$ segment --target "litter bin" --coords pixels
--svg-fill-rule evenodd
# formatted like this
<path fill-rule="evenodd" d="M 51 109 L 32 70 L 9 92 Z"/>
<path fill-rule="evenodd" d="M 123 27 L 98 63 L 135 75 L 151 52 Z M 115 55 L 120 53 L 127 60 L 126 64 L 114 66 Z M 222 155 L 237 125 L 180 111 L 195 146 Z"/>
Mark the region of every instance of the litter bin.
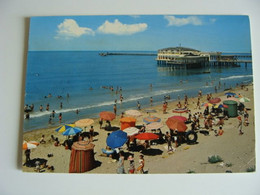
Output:
<path fill-rule="evenodd" d="M 236 117 L 238 115 L 237 112 L 237 102 L 232 100 L 227 100 L 222 102 L 224 103 L 223 104 L 228 106 L 229 107 L 223 109 L 228 112 L 228 116 L 231 117 Z"/>

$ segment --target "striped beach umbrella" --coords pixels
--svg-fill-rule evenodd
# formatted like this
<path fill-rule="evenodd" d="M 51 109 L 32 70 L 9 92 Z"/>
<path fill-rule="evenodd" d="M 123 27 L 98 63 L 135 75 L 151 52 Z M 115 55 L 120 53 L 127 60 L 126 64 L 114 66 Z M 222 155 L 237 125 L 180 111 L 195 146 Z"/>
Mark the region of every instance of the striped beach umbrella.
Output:
<path fill-rule="evenodd" d="M 24 141 L 23 144 L 23 150 L 32 149 L 37 147 L 37 144 L 33 143 L 30 143 L 26 141 Z"/>
<path fill-rule="evenodd" d="M 238 100 L 243 103 L 246 102 L 250 102 L 250 99 L 245 97 L 241 98 Z"/>
<path fill-rule="evenodd" d="M 131 136 L 137 134 L 139 131 L 139 129 L 135 127 L 129 127 L 123 130 L 126 134 L 127 132 L 127 136 Z"/>
<path fill-rule="evenodd" d="M 61 133 L 72 127 L 75 127 L 75 124 L 65 124 L 67 125 L 63 125 L 57 128 L 55 131 Z"/>
<path fill-rule="evenodd" d="M 124 112 L 126 113 L 125 114 L 129 116 L 136 117 L 138 117 L 142 115 L 140 111 L 136 110 L 128 110 Z"/>
<path fill-rule="evenodd" d="M 62 135 L 69 136 L 70 135 L 74 135 L 82 131 L 82 129 L 77 127 L 72 127 L 68 129 L 62 133 Z"/>
<path fill-rule="evenodd" d="M 155 116 L 150 116 L 145 118 L 144 117 L 143 121 L 148 124 L 155 122 L 160 122 L 161 120 L 161 119 Z"/>
<path fill-rule="evenodd" d="M 163 124 L 160 122 L 153 122 L 151 123 L 146 125 L 146 129 L 151 130 L 156 130 L 163 127 Z"/>
<path fill-rule="evenodd" d="M 88 171 L 94 168 L 95 164 L 94 153 L 94 144 L 91 143 L 86 141 L 78 141 L 78 142 L 73 143 L 70 157 L 69 172 L 70 173 L 80 173 Z"/>

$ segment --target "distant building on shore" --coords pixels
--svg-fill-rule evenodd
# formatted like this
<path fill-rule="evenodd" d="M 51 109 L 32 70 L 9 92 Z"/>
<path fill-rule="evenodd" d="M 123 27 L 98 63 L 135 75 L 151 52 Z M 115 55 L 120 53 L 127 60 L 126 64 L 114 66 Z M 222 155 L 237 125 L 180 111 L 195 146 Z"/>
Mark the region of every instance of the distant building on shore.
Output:
<path fill-rule="evenodd" d="M 170 48 L 166 48 L 158 50 L 157 56 L 156 61 L 157 59 L 157 64 L 161 66 L 169 66 L 173 68 L 200 68 L 207 67 L 211 65 L 221 65 L 234 66 L 238 66 L 237 64 L 238 60 L 236 55 L 222 55 L 222 52 L 201 52 L 201 51 L 190 48 L 184 47 L 168 47 Z"/>

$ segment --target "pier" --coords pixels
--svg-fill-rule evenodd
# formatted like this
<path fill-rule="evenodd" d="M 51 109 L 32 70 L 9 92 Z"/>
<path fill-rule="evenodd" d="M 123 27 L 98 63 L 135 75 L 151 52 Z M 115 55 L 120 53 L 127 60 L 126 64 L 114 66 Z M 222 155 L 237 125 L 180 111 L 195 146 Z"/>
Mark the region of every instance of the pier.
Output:
<path fill-rule="evenodd" d="M 122 52 L 102 52 L 104 53 L 99 53 L 100 56 L 116 55 L 124 55 L 139 56 L 157 56 L 157 54 L 155 53 L 134 53 L 128 52 L 130 53 Z"/>

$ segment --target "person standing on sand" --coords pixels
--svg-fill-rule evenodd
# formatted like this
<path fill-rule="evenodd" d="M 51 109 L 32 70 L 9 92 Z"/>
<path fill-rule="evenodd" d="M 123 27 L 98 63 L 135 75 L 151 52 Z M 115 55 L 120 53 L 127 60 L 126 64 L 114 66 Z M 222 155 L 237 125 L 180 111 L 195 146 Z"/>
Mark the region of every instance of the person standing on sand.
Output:
<path fill-rule="evenodd" d="M 29 162 L 30 160 L 30 153 L 31 153 L 30 149 L 25 150 L 25 153 L 24 153 L 26 157 L 25 164 Z"/>
<path fill-rule="evenodd" d="M 142 155 L 140 155 L 139 158 L 140 158 L 139 161 L 139 167 L 138 165 L 137 171 L 141 172 L 139 173 L 144 173 L 144 169 L 143 169 L 145 164 L 144 160 L 144 156 Z"/>
<path fill-rule="evenodd" d="M 139 101 L 137 101 L 137 106 L 138 110 L 141 110 L 141 106 Z"/>
<path fill-rule="evenodd" d="M 134 159 L 132 155 L 131 154 L 128 158 L 130 164 L 129 165 L 128 173 L 130 174 L 134 174 L 135 170 L 135 166 Z"/>
<path fill-rule="evenodd" d="M 91 128 L 89 130 L 90 142 L 93 142 L 94 133 L 94 129 L 92 125 Z"/>
<path fill-rule="evenodd" d="M 103 121 L 104 120 L 100 118 L 99 122 L 100 128 L 101 129 L 102 129 Z"/>
<path fill-rule="evenodd" d="M 124 174 L 125 173 L 124 166 L 124 160 L 123 151 L 120 151 L 119 153 L 119 157 L 117 171 L 118 174 Z"/>
<path fill-rule="evenodd" d="M 239 135 L 243 135 L 244 134 L 242 130 L 242 121 L 241 116 L 236 117 L 238 118 L 238 125 Z"/>
<path fill-rule="evenodd" d="M 152 107 L 153 103 L 153 99 L 154 98 L 150 97 L 150 104 Z"/>
<path fill-rule="evenodd" d="M 114 113 L 116 116 L 117 108 L 116 104 L 115 103 L 113 107 Z"/>
<path fill-rule="evenodd" d="M 167 111 L 167 103 L 165 101 L 163 104 L 163 114 L 166 114 L 167 113 L 166 109 Z"/>
<path fill-rule="evenodd" d="M 62 121 L 62 113 L 60 113 L 59 116 L 59 123 L 63 122 Z"/>
<path fill-rule="evenodd" d="M 171 140 L 172 139 L 171 136 L 167 130 L 165 137 L 166 141 L 168 145 L 168 152 L 173 151 Z"/>

